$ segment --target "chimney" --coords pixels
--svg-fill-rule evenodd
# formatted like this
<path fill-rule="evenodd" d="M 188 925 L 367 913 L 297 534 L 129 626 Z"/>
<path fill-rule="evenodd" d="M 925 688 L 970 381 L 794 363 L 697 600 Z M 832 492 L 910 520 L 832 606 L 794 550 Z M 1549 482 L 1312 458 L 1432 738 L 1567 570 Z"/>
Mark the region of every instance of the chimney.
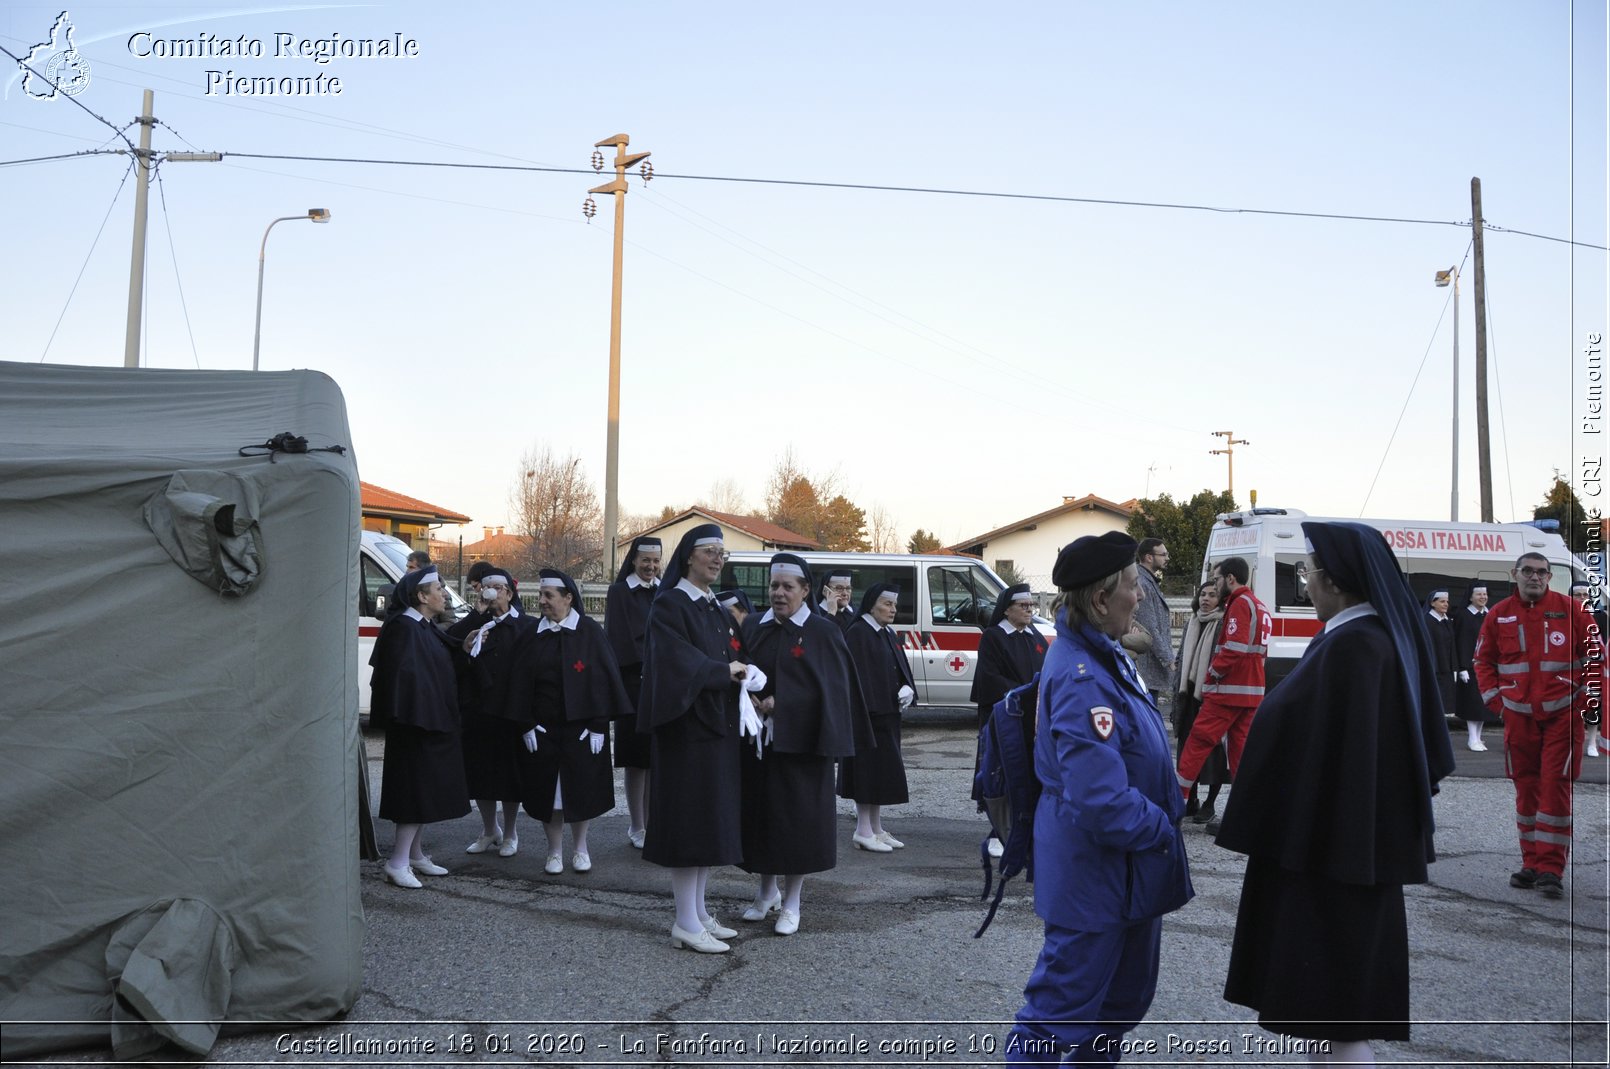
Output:
<path fill-rule="evenodd" d="M 505 530 L 503 526 L 498 526 L 496 529 L 496 535 L 501 536 L 503 535 Z"/>
<path fill-rule="evenodd" d="M 483 526 L 483 540 L 492 538 L 494 532 L 494 528 L 487 526 Z"/>

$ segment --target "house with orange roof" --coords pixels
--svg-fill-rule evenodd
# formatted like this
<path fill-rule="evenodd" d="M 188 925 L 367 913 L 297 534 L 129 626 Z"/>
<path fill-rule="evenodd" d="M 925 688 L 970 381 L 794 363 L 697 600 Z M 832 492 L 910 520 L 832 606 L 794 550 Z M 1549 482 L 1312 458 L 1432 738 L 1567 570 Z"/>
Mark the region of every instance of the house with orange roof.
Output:
<path fill-rule="evenodd" d="M 1014 571 L 1038 593 L 1054 590 L 1050 576 L 1057 554 L 1063 546 L 1086 534 L 1098 535 L 1114 529 L 1124 529 L 1138 503 L 1134 498 L 1120 504 L 1090 493 L 1081 497 L 1064 497 L 1060 505 L 953 544 L 946 550 L 979 557 L 996 572 Z"/>
<path fill-rule="evenodd" d="M 701 507 L 693 507 L 644 530 L 627 535 L 620 540 L 621 556 L 635 537 L 641 534 L 657 534 L 665 544 L 668 554 L 687 530 L 705 523 L 714 523 L 721 526 L 727 550 L 793 551 L 822 549 L 820 542 L 798 533 L 757 518 L 732 514 Z"/>
<path fill-rule="evenodd" d="M 360 480 L 360 504 L 362 529 L 389 534 L 406 542 L 418 550 L 429 547 L 431 528 L 445 524 L 465 524 L 471 521 L 469 516 Z"/>

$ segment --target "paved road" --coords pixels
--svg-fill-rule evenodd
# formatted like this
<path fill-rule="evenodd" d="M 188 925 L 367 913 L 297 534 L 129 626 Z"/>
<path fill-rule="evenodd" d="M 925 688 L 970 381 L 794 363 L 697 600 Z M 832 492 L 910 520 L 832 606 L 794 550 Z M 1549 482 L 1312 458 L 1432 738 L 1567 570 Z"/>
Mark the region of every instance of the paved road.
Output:
<path fill-rule="evenodd" d="M 909 848 L 886 856 L 848 849 L 854 809 L 840 809 L 841 852 L 836 870 L 807 878 L 800 933 L 787 940 L 735 920 L 755 888 L 739 869 L 716 870 L 709 888 L 719 916 L 744 930 L 731 954 L 707 957 L 671 948 L 668 880 L 628 845 L 622 811 L 594 822 L 592 873 L 544 876 L 540 830 L 528 823 L 515 859 L 461 853 L 479 829 L 474 815 L 426 830 L 426 847 L 453 872 L 414 892 L 383 884 L 378 865 L 364 865 L 363 900 L 369 926 L 363 992 L 345 1022 L 225 1037 L 212 1052 L 217 1064 L 555 1063 L 604 1065 L 987 1064 L 1014 1013 L 1041 940 L 1030 889 L 1015 881 L 994 925 L 981 941 L 970 938 L 982 915 L 977 844 L 984 829 L 966 796 L 973 751 L 970 710 L 918 711 L 907 734 L 912 803 L 889 809 L 887 825 Z M 1460 752 L 1461 769 L 1438 796 L 1439 854 L 1430 885 L 1408 889 L 1415 1035 L 1413 1043 L 1377 1045 L 1380 1062 L 1452 1066 L 1606 1064 L 1607 796 L 1603 774 L 1577 791 L 1577 840 L 1565 900 L 1553 902 L 1507 887 L 1507 873 L 1517 865 L 1510 787 L 1501 777 L 1501 756 Z M 1220 997 L 1244 864 L 1193 827 L 1188 844 L 1197 898 L 1165 922 L 1160 983 L 1151 1015 L 1131 1036 L 1157 1053 L 1131 1052 L 1127 1065 L 1302 1064 L 1303 1057 L 1245 1044 L 1277 1040 Z M 370 737 L 371 775 L 379 783 L 379 738 Z M 54 1061 L 105 1060 L 99 1052 L 75 1052 Z"/>

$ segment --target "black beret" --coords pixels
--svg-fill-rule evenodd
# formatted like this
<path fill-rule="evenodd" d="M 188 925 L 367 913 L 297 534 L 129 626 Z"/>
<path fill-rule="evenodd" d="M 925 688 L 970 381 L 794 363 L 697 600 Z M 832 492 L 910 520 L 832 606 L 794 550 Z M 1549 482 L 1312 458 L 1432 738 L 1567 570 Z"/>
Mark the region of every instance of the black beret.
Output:
<path fill-rule="evenodd" d="M 1114 530 L 1098 536 L 1090 535 L 1082 536 L 1060 550 L 1052 572 L 1053 583 L 1061 590 L 1072 590 L 1092 584 L 1123 570 L 1127 566 L 1135 563 L 1136 541 L 1122 532 Z"/>

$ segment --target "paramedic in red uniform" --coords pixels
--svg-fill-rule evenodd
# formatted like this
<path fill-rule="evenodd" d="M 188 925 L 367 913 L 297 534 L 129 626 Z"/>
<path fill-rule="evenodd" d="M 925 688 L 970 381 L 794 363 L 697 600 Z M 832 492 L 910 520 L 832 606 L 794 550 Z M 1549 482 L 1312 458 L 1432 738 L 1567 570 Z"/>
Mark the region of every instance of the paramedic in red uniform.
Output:
<path fill-rule="evenodd" d="M 1271 626 L 1269 613 L 1247 584 L 1251 572 L 1242 557 L 1229 557 L 1217 564 L 1211 577 L 1219 581 L 1220 603 L 1224 610 L 1206 680 L 1201 689 L 1202 702 L 1178 762 L 1177 777 L 1183 795 L 1187 798 L 1211 750 L 1227 736 L 1229 772 L 1233 782 L 1255 711 L 1263 698 L 1265 687 L 1265 657 Z"/>
<path fill-rule="evenodd" d="M 1572 785 L 1580 772 L 1584 734 L 1583 714 L 1588 711 L 1593 690 L 1587 685 L 1603 656 L 1591 618 L 1574 599 L 1549 589 L 1550 563 L 1538 553 L 1522 554 L 1511 574 L 1516 592 L 1490 610 L 1475 648 L 1474 663 L 1482 700 L 1503 717 L 1506 765 L 1516 791 L 1516 815 L 1523 867 L 1509 878 L 1512 887 L 1539 890 L 1550 899 L 1564 896 L 1562 877 L 1572 836 Z"/>

